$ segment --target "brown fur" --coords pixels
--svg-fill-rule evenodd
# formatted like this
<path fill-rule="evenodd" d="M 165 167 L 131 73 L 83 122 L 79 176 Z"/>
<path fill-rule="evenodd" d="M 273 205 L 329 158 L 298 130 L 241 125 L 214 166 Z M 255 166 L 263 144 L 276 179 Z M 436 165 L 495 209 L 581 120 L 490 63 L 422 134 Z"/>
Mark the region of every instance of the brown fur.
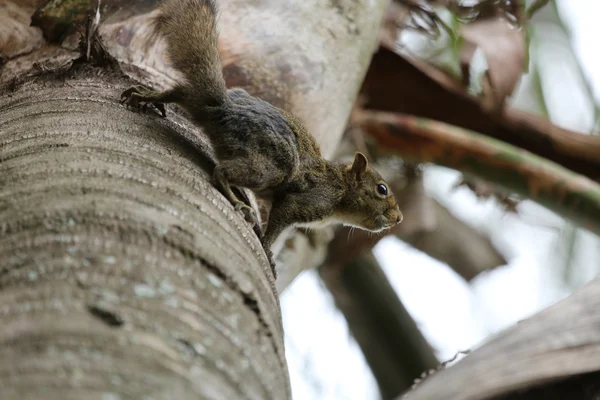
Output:
<path fill-rule="evenodd" d="M 216 18 L 217 12 L 217 6 L 213 0 L 166 0 L 161 3 L 158 16 L 154 20 L 154 33 L 166 40 L 168 55 L 173 67 L 182 73 L 186 80 L 178 85 L 186 102 L 198 106 L 205 104 L 219 104 L 225 100 L 226 87 L 222 72 L 220 59 L 217 50 L 218 35 Z"/>

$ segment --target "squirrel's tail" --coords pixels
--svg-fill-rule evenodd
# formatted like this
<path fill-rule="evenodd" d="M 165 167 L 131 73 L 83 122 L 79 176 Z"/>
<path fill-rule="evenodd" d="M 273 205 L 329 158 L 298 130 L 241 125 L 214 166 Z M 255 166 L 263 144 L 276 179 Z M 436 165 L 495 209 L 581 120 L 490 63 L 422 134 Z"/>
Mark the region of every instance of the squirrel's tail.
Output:
<path fill-rule="evenodd" d="M 160 13 L 155 20 L 155 33 L 166 39 L 168 55 L 174 68 L 182 73 L 188 84 L 180 86 L 182 89 L 189 88 L 202 89 L 202 93 L 184 93 L 184 95 L 195 98 L 198 105 L 222 104 L 226 97 L 226 87 L 224 79 L 218 50 L 217 7 L 214 0 L 164 0 L 159 7 Z"/>

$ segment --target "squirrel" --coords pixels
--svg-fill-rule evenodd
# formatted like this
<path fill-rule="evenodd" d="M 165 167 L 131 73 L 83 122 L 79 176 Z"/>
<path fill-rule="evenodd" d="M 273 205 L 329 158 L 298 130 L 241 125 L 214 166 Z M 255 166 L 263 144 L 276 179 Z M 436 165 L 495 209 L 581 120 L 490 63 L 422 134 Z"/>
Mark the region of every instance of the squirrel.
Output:
<path fill-rule="evenodd" d="M 188 112 L 196 124 L 203 128 L 214 148 L 218 163 L 213 172 L 214 184 L 234 207 L 236 211 L 241 211 L 249 223 L 255 226 L 257 222 L 255 211 L 236 196 L 231 186 L 250 189 L 260 197 L 271 197 L 272 205 L 264 234 L 259 228 L 258 233 L 273 271 L 275 267 L 271 246 L 279 235 L 289 226 L 316 227 L 336 222 L 370 231 L 378 232 L 396 225 L 403 217 L 393 193 L 380 174 L 368 166 L 367 158 L 359 151 L 351 164 L 324 160 L 315 140 L 295 116 L 247 93 L 243 88 L 227 89 L 218 52 L 217 6 L 214 0 L 165 0 L 160 4 L 158 15 L 153 21 L 153 33 L 165 39 L 169 58 L 173 66 L 183 77 L 173 88 L 160 92 L 134 85 L 122 93 L 121 102 L 133 107 L 153 105 L 166 117 L 164 103 L 176 103 Z"/>

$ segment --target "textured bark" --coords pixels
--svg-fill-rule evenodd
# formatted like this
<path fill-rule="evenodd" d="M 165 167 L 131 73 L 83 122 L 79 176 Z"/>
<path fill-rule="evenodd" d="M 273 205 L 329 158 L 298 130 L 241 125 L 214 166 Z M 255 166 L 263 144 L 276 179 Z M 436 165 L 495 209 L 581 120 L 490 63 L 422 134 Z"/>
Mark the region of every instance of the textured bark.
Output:
<path fill-rule="evenodd" d="M 0 319 L 0 399 L 142 399 L 290 399 L 290 390 L 285 360 L 279 306 L 271 272 L 258 240 L 243 219 L 208 182 L 212 166 L 207 145 L 197 130 L 180 117 L 171 113 L 169 120 L 133 112 L 118 104 L 119 93 L 129 82 L 104 70 L 87 67 L 58 76 L 49 73 L 0 93 Z"/>
<path fill-rule="evenodd" d="M 436 367 L 439 363 L 429 345 L 412 318 L 401 302 L 372 253 L 368 252 L 342 265 L 325 265 L 319 269 L 320 275 L 333 296 L 336 305 L 343 314 L 374 375 L 379 387 L 382 399 L 392 399 L 410 388 L 414 380 L 420 376 L 422 372 Z"/>
<path fill-rule="evenodd" d="M 576 293 L 530 318 L 515 325 L 472 352 L 456 364 L 427 378 L 403 398 L 407 400 L 472 400 L 495 399 L 594 399 L 600 391 L 597 384 L 600 368 L 600 278 L 597 278 Z M 550 388 L 554 394 L 569 393 L 566 397 L 545 396 Z"/>

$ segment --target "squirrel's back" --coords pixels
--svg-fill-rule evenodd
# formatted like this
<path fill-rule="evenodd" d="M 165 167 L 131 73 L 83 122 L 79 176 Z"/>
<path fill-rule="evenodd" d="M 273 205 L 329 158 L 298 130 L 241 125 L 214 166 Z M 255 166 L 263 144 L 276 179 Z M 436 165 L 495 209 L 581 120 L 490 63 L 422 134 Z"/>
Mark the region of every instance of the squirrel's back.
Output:
<path fill-rule="evenodd" d="M 193 97 L 197 101 L 196 105 L 215 105 L 223 102 L 226 97 L 226 88 L 218 51 L 217 6 L 214 0 L 164 0 L 159 7 L 160 14 L 156 18 L 154 22 L 155 33 L 166 40 L 169 58 L 174 68 L 181 72 L 189 84 L 180 85 L 180 89 L 193 88 L 203 88 L 202 93 L 183 93 L 187 97 Z"/>

